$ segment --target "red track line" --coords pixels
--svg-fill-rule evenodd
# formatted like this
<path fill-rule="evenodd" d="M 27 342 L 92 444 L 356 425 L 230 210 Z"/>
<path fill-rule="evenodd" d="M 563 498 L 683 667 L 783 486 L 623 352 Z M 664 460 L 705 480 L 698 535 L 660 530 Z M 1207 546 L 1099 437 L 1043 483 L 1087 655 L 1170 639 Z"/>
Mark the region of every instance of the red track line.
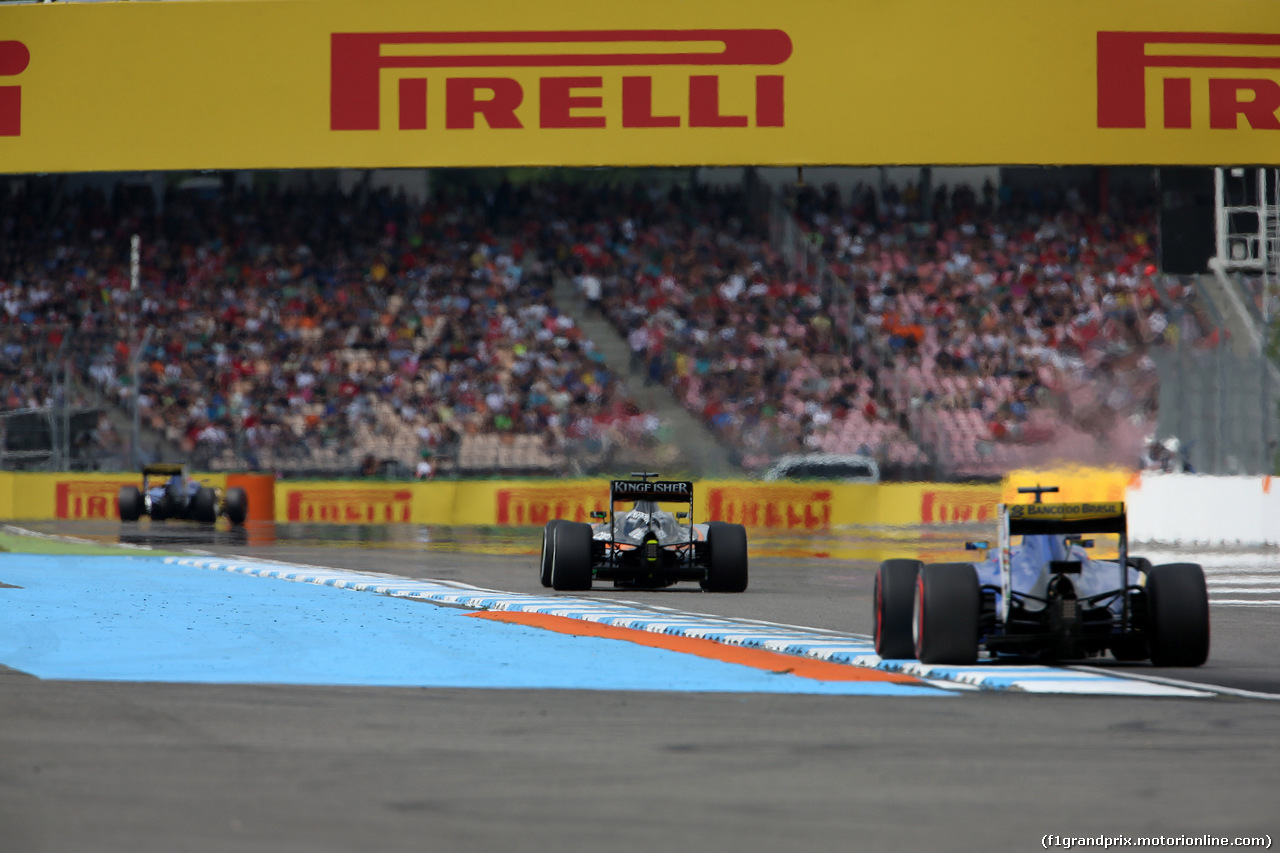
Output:
<path fill-rule="evenodd" d="M 468 614 L 473 617 L 540 628 L 570 635 L 622 640 L 648 646 L 751 667 L 781 674 L 789 674 L 821 681 L 873 681 L 912 685 L 924 685 L 921 680 L 911 676 L 874 669 L 811 659 L 764 650 L 733 646 L 705 639 L 660 634 L 631 628 L 614 626 L 554 615 L 532 612 L 487 610 Z"/>

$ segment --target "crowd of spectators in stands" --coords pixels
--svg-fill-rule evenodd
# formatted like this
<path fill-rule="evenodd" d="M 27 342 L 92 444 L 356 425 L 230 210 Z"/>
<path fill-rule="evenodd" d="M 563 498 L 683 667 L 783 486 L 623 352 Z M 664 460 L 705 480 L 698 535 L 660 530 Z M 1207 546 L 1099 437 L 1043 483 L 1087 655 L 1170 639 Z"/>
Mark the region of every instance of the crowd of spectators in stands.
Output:
<path fill-rule="evenodd" d="M 104 396 L 127 408 L 136 397 L 143 421 L 205 464 L 226 453 L 256 466 L 355 470 L 371 449 L 416 471 L 423 456 L 456 455 L 459 444 L 475 434 L 535 436 L 542 452 L 527 457 L 548 464 L 569 442 L 590 440 L 611 427 L 653 430 L 574 322 L 551 303 L 549 270 L 520 237 L 521 226 L 538 220 L 518 207 L 532 199 L 507 198 L 511 220 L 495 221 L 486 200 L 442 197 L 420 207 L 385 193 L 172 192 L 158 216 L 149 199 L 119 187 L 111 198 L 89 189 L 64 199 L 47 189 L 10 198 L 4 207 L 0 289 L 6 347 L 0 377 L 7 405 L 44 405 L 56 379 L 43 369 L 56 356 L 71 358 Z M 130 289 L 129 240 L 134 232 L 142 236 L 141 278 L 137 291 Z M 133 387 L 131 357 L 142 339 L 139 388 Z"/>
<path fill-rule="evenodd" d="M 574 220 L 574 262 L 581 288 L 602 291 L 604 311 L 628 337 L 635 361 L 646 364 L 650 381 L 664 381 L 740 455 L 743 466 L 755 470 L 780 453 L 802 450 L 874 454 L 888 467 L 906 471 L 929 459 L 955 472 L 990 474 L 1017 464 L 1043 460 L 1049 448 L 1083 462 L 1134 462 L 1155 415 L 1158 385 L 1147 347 L 1205 333 L 1204 319 L 1189 311 L 1178 286 L 1162 289 L 1154 271 L 1152 200 L 1118 192 L 1105 213 L 1090 209 L 1078 192 L 1016 193 L 987 184 L 980 196 L 969 187 L 938 188 L 927 211 L 914 185 L 880 194 L 862 186 L 843 198 L 837 189 L 798 188 L 785 200 L 821 260 L 847 291 L 839 299 L 814 287 L 813 268 L 784 264 L 740 189 L 660 201 L 625 193 L 597 194 Z"/>
<path fill-rule="evenodd" d="M 780 454 L 802 450 L 870 453 L 903 472 L 940 462 L 955 472 L 988 473 L 1021 460 L 1009 450 L 1054 446 L 1080 455 L 1137 454 L 1155 412 L 1155 376 L 1145 348 L 1204 332 L 1180 293 L 1154 277 L 1152 207 L 1117 193 L 1109 210 L 1096 211 L 1077 193 L 1037 197 L 994 187 L 937 189 L 926 206 L 914 186 L 898 191 L 792 189 L 783 202 L 803 228 L 810 252 L 840 283 L 839 293 L 816 286 L 811 263 L 798 265 L 770 239 L 768 208 L 744 189 L 539 185 L 438 193 L 425 205 L 383 192 L 170 191 L 158 211 L 151 196 L 120 184 L 111 196 L 89 189 L 65 196 L 47 181 L 0 200 L 0 388 L 6 408 L 46 405 L 57 382 L 45 367 L 69 357 L 107 399 L 128 408 L 136 400 L 145 423 L 201 459 L 266 467 L 360 468 L 371 446 L 413 471 L 439 471 L 421 458 L 459 459 L 460 445 L 476 437 L 519 436 L 540 464 L 563 466 L 567 445 L 652 441 L 662 424 L 635 406 L 618 377 L 551 295 L 554 276 L 572 276 L 591 310 L 603 313 L 626 339 L 645 381 L 664 384 L 733 451 L 744 468 L 756 471 Z M 134 232 L 142 236 L 141 286 L 130 289 L 128 246 Z M 145 329 L 138 389 L 132 385 L 131 358 Z"/>
<path fill-rule="evenodd" d="M 572 245 L 567 267 L 584 291 L 599 290 L 602 309 L 630 345 L 633 364 L 641 367 L 648 382 L 665 383 L 685 406 L 705 421 L 748 470 L 759 470 L 778 454 L 805 449 L 814 429 L 829 421 L 834 413 L 874 404 L 875 378 L 849 350 L 843 338 L 853 318 L 824 300 L 798 270 L 792 270 L 768 240 L 767 219 L 741 188 L 703 188 L 659 195 L 625 190 L 599 191 L 564 207 L 563 227 Z M 891 438 L 905 444 L 899 430 Z"/>
<path fill-rule="evenodd" d="M 1155 421 L 1159 383 L 1147 348 L 1186 339 L 1201 341 L 1211 328 L 1189 305 L 1180 283 L 1165 284 L 1156 271 L 1154 198 L 1124 188 L 1091 204 L 1080 191 L 998 189 L 989 183 L 978 194 L 967 187 L 937 188 L 925 214 L 924 199 L 888 192 L 883 200 L 866 188 L 856 189 L 848 201 L 831 192 L 800 191 L 793 207 L 835 274 L 853 288 L 872 357 L 893 374 L 887 384 L 892 408 L 943 450 L 950 448 L 964 468 L 995 470 L 1044 458 L 1048 450 L 1084 462 L 1133 463 Z"/>

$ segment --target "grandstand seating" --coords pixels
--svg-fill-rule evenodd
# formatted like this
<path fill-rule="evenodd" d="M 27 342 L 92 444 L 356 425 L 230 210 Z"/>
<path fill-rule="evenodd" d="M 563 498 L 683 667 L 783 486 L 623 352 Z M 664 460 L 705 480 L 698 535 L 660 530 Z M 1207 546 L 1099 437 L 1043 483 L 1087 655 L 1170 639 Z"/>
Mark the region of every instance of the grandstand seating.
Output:
<path fill-rule="evenodd" d="M 1117 218 L 1091 214 L 1070 195 L 1045 209 L 960 190 L 936 204 L 928 220 L 861 190 L 847 200 L 832 192 L 799 191 L 786 202 L 845 292 L 820 291 L 765 235 L 765 217 L 741 189 L 652 190 L 549 185 L 438 197 L 424 206 L 382 193 L 169 193 L 161 213 L 150 199 L 128 193 L 63 195 L 33 181 L 23 194 L 0 201 L 0 214 L 11 226 L 0 244 L 0 389 L 9 407 L 45 404 L 57 382 L 41 366 L 69 358 L 87 383 L 126 407 L 135 399 L 129 378 L 132 341 L 150 326 L 137 396 L 145 423 L 180 444 L 196 463 L 227 471 L 247 465 L 290 473 L 358 473 L 369 455 L 412 472 L 426 450 L 436 473 L 553 473 L 635 444 L 652 447 L 660 425 L 634 408 L 623 385 L 551 299 L 551 276 L 593 277 L 601 283 L 601 311 L 630 341 L 651 382 L 662 383 L 753 471 L 781 454 L 803 450 L 874 453 L 887 473 L 986 476 L 1053 452 L 1091 459 L 1136 456 L 1154 405 L 1154 374 L 1144 349 L 1172 337 L 1206 332 L 1183 291 L 1152 283 L 1149 209 L 1135 203 Z M 143 275 L 139 292 L 128 289 L 128 234 L 143 234 Z"/>
<path fill-rule="evenodd" d="M 464 431 L 552 438 L 547 452 L 525 437 L 504 445 L 488 471 L 509 465 L 543 471 L 563 466 L 563 444 L 616 423 L 627 403 L 625 389 L 600 362 L 573 323 L 550 304 L 547 275 L 536 253 L 526 252 L 517 227 L 503 240 L 488 230 L 486 205 L 444 200 L 419 208 L 387 195 L 235 193 L 207 198 L 171 192 L 162 213 L 123 192 L 110 199 L 90 190 L 59 201 L 55 184 L 0 208 L 14 226 L 4 240 L 0 292 L 8 353 L 0 362 L 0 383 L 11 405 L 43 405 L 57 382 L 39 368 L 62 357 L 74 362 L 84 380 L 124 407 L 138 401 L 144 424 L 167 435 L 194 464 L 227 469 L 248 465 L 290 472 L 357 473 L 368 455 L 414 470 L 426 450 L 438 471 L 462 467 L 453 454 Z M 136 293 L 128 287 L 127 247 L 134 231 L 143 235 L 142 282 Z M 139 389 L 131 386 L 131 349 L 147 327 L 152 333 L 142 353 Z"/>

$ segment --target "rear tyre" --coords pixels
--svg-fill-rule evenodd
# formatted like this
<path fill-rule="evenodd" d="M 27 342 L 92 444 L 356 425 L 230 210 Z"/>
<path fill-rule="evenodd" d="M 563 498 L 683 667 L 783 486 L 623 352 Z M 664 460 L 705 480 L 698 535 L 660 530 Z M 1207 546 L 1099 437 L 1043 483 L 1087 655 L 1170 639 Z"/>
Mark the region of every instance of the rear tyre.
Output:
<path fill-rule="evenodd" d="M 163 490 L 158 498 L 153 495 L 150 514 L 151 518 L 156 521 L 162 521 L 174 516 L 175 512 L 174 500 L 168 490 Z"/>
<path fill-rule="evenodd" d="M 565 522 L 560 518 L 547 522 L 543 534 L 539 565 L 540 571 L 540 582 L 543 587 L 551 587 L 552 549 L 555 530 Z"/>
<path fill-rule="evenodd" d="M 922 663 L 933 664 L 966 665 L 977 663 L 981 594 L 976 572 L 970 563 L 942 563 L 922 566 L 917 577 L 913 611 L 913 632 L 916 656 Z"/>
<path fill-rule="evenodd" d="M 1148 622 L 1148 637 L 1152 663 L 1156 666 L 1200 667 L 1208 658 L 1210 633 L 1207 588 L 1201 565 L 1189 563 L 1156 565 L 1148 576 L 1146 587 L 1149 611 Z"/>
<path fill-rule="evenodd" d="M 120 519 L 127 522 L 137 521 L 142 514 L 143 502 L 140 489 L 136 486 L 126 485 L 121 488 L 118 495 L 118 503 Z"/>
<path fill-rule="evenodd" d="M 908 659 L 914 657 L 915 653 L 912 625 L 914 597 L 917 578 L 922 565 L 921 561 L 906 559 L 892 559 L 882 562 L 876 575 L 874 595 L 875 621 L 875 646 L 878 656 L 887 659 Z"/>
<path fill-rule="evenodd" d="M 707 539 L 708 561 L 706 576 L 700 583 L 702 589 L 712 592 L 741 593 L 748 587 L 748 561 L 746 532 L 744 525 L 721 522 L 713 522 L 708 525 Z"/>
<path fill-rule="evenodd" d="M 550 579 L 552 588 L 559 591 L 589 590 L 593 579 L 591 561 L 592 532 L 589 524 L 563 520 L 553 533 L 552 540 L 551 574 Z"/>
<path fill-rule="evenodd" d="M 201 486 L 192 498 L 191 515 L 194 521 L 209 523 L 216 521 L 217 514 L 216 501 L 216 495 L 213 489 L 206 486 Z"/>
<path fill-rule="evenodd" d="M 224 498 L 226 516 L 232 524 L 239 525 L 244 523 L 247 517 L 248 505 L 247 495 L 243 488 L 233 487 L 227 489 Z"/>

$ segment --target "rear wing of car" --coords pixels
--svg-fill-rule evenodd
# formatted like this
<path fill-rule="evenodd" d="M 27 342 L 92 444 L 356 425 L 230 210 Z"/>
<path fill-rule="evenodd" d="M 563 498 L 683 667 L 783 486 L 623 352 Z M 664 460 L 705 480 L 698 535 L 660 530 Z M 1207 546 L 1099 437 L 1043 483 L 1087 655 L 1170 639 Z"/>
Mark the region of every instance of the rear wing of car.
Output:
<path fill-rule="evenodd" d="M 1124 502 L 1100 502 L 1096 503 L 1040 503 L 1009 505 L 1003 508 L 1007 514 L 1010 535 L 1107 533 L 1124 534 L 1126 530 L 1126 515 Z"/>
<path fill-rule="evenodd" d="M 652 501 L 656 503 L 682 503 L 688 505 L 688 512 L 677 513 L 677 518 L 683 516 L 690 542 L 693 540 L 693 482 L 687 481 L 612 480 L 610 484 L 610 498 L 609 525 L 611 541 L 614 535 L 614 506 L 616 502 L 629 501 Z"/>
<path fill-rule="evenodd" d="M 1046 535 L 1117 534 L 1119 538 L 1120 589 L 1126 585 L 1127 573 L 1127 522 L 1124 502 L 1096 502 L 1092 503 L 1042 503 L 999 505 L 998 514 L 1000 522 L 997 558 L 1002 591 L 1001 602 L 1001 622 L 1008 623 L 1012 583 L 1011 558 L 1011 537 L 1018 535 Z M 1123 629 L 1128 630 L 1129 613 L 1126 597 L 1122 617 Z"/>
<path fill-rule="evenodd" d="M 610 500 L 614 502 L 619 501 L 634 501 L 643 500 L 660 502 L 693 504 L 693 483 L 689 481 L 641 481 L 613 480 L 610 485 Z"/>

